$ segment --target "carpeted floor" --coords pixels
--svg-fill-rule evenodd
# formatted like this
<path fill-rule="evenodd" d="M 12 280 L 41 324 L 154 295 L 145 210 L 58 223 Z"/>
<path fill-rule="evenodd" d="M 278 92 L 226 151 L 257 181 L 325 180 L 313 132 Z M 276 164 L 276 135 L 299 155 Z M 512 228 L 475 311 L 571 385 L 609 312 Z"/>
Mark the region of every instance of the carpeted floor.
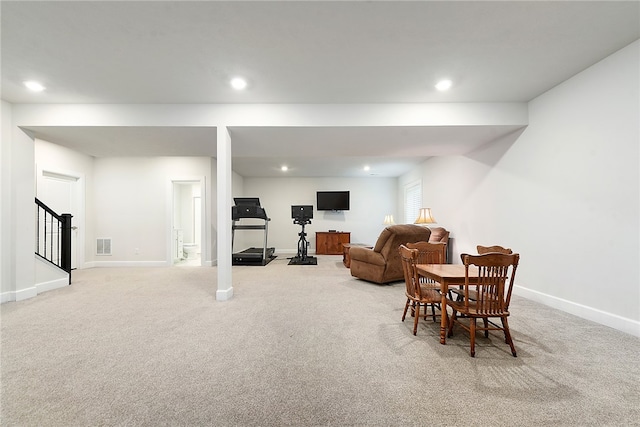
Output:
<path fill-rule="evenodd" d="M 439 344 L 439 324 L 421 321 L 417 336 L 412 336 L 412 320 L 400 322 L 404 300 L 404 283 L 380 286 L 352 278 L 338 256 L 319 256 L 318 266 L 289 266 L 286 257 L 279 257 L 266 266 L 233 267 L 234 298 L 225 302 L 215 302 L 216 268 L 106 268 L 75 271 L 72 286 L 1 306 L 1 426 L 462 426 L 554 425 L 559 426 L 640 426 L 640 340 L 634 337 L 515 296 L 512 302 L 510 325 L 519 357 L 513 358 L 500 335 L 478 336 L 476 358 L 469 357 L 469 336 L 459 329 L 445 346 Z"/>

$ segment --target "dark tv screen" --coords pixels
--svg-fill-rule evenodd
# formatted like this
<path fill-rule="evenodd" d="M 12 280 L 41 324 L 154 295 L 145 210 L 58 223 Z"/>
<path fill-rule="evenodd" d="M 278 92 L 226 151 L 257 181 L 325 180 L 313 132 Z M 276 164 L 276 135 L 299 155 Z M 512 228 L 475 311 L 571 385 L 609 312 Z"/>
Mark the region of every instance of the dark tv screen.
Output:
<path fill-rule="evenodd" d="M 350 210 L 350 195 L 349 191 L 317 191 L 317 210 L 323 210 L 335 211 Z"/>
<path fill-rule="evenodd" d="M 302 220 L 307 219 L 313 219 L 313 205 L 292 205 L 291 208 L 292 215 L 292 219 L 298 219 Z"/>

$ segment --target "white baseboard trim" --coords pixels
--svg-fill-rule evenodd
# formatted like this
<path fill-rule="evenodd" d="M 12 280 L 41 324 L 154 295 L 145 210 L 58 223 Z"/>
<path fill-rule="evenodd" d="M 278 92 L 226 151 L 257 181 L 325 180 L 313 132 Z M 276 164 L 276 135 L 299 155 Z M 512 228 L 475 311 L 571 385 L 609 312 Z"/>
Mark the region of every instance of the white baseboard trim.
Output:
<path fill-rule="evenodd" d="M 29 299 L 37 296 L 37 295 L 47 291 L 61 288 L 69 285 L 68 277 L 65 278 L 57 279 L 37 284 L 35 286 L 17 291 L 11 291 L 0 294 L 0 303 L 19 301 Z"/>
<path fill-rule="evenodd" d="M 293 257 L 297 255 L 297 249 L 279 249 L 273 254 L 279 257 Z M 307 255 L 311 256 L 315 256 L 317 255 L 315 250 L 313 249 L 308 249 L 307 254 Z M 336 256 L 342 256 L 342 254 L 336 254 Z"/>
<path fill-rule="evenodd" d="M 36 284 L 37 293 L 39 294 L 47 291 L 61 288 L 69 285 L 69 280 L 68 276 L 63 278 L 53 280 L 46 282 Z"/>
<path fill-rule="evenodd" d="M 615 329 L 635 336 L 640 337 L 640 321 L 622 317 L 618 315 L 610 313 L 550 295 L 516 285 L 514 285 L 514 294 L 529 299 L 574 315 Z"/>
<path fill-rule="evenodd" d="M 34 286 L 29 288 L 19 290 L 13 292 L 14 297 L 11 301 L 18 301 L 25 300 L 31 298 L 36 297 L 38 293 L 37 288 L 38 287 Z"/>
<path fill-rule="evenodd" d="M 290 257 L 294 257 L 298 254 L 296 249 L 284 249 L 276 252 L 273 254 L 279 257 L 285 257 L 283 258 Z M 309 250 L 306 254 L 310 256 L 312 255 L 316 256 L 315 251 Z"/>
<path fill-rule="evenodd" d="M 226 301 L 232 298 L 233 296 L 233 287 L 231 287 L 225 290 L 217 290 L 216 293 L 216 300 L 219 301 Z"/>
<path fill-rule="evenodd" d="M 126 261 L 93 261 L 91 262 L 86 262 L 83 267 L 84 268 L 111 267 L 161 267 L 172 266 L 165 261 L 141 261 L 143 262 L 136 261 L 132 262 Z M 218 261 L 205 261 L 204 266 L 209 267 L 216 266 Z"/>
<path fill-rule="evenodd" d="M 166 261 L 94 261 L 89 263 L 85 263 L 86 266 L 90 265 L 97 268 L 104 267 L 167 267 L 168 265 Z"/>
<path fill-rule="evenodd" d="M 15 301 L 15 297 L 14 292 L 10 291 L 12 292 L 6 292 L 0 293 L 0 304 L 5 304 L 3 303 Z"/>

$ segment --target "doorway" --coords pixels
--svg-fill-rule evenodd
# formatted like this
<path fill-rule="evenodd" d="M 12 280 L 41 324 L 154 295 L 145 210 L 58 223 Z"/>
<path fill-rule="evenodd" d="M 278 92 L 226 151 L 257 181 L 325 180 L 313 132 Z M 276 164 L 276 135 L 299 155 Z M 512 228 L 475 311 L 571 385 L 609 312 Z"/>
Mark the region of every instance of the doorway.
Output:
<path fill-rule="evenodd" d="M 171 233 L 170 245 L 171 249 L 170 264 L 176 266 L 202 266 L 204 258 L 203 236 L 204 232 L 203 225 L 203 211 L 204 185 L 203 180 L 174 180 L 172 182 L 172 216 L 170 233 Z"/>

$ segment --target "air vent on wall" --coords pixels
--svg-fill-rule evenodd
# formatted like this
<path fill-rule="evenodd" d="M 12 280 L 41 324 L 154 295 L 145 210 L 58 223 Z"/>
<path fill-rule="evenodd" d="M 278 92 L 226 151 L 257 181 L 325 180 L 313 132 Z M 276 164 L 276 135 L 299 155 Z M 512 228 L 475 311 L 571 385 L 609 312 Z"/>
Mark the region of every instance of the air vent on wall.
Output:
<path fill-rule="evenodd" d="M 111 255 L 111 238 L 98 238 L 97 240 L 96 253 L 98 255 Z"/>

